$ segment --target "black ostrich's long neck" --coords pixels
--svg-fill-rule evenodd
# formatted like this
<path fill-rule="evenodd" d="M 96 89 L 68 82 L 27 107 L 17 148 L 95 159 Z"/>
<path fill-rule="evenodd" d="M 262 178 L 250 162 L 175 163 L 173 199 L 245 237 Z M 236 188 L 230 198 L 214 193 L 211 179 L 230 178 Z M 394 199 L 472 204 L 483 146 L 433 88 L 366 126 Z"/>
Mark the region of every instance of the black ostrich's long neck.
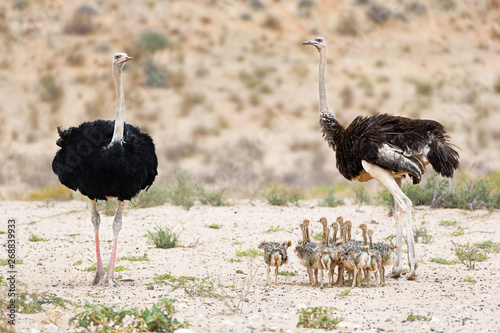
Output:
<path fill-rule="evenodd" d="M 116 115 L 114 131 L 112 141 L 111 143 L 118 142 L 122 142 L 123 138 L 124 128 L 124 114 L 125 110 L 124 101 L 123 88 L 121 80 L 121 70 L 122 66 L 118 65 L 113 67 L 115 83 L 116 93 Z"/>
<path fill-rule="evenodd" d="M 333 150 L 336 150 L 336 147 L 340 140 L 341 136 L 345 129 L 337 121 L 334 114 L 330 109 L 328 105 L 326 93 L 326 63 L 327 59 L 326 54 L 326 48 L 324 47 L 319 49 L 319 55 L 320 59 L 319 64 L 319 102 L 320 106 L 319 115 L 319 121 L 322 131 L 323 136 Z"/>

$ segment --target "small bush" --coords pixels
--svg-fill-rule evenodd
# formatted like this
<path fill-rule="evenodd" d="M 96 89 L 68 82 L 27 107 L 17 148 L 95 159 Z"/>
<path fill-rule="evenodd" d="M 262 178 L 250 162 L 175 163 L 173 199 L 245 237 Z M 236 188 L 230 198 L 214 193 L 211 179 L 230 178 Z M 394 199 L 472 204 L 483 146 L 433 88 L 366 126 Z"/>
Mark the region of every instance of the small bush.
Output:
<path fill-rule="evenodd" d="M 423 321 L 430 321 L 432 318 L 420 315 L 414 315 L 412 311 L 407 317 L 406 321 L 416 321 L 414 320 Z"/>
<path fill-rule="evenodd" d="M 166 227 L 164 229 L 159 227 L 160 226 L 155 226 L 155 231 L 152 232 L 148 230 L 147 235 L 157 248 L 172 248 L 176 246 L 178 241 L 178 235 L 174 232 L 173 232 L 172 228 Z"/>
<path fill-rule="evenodd" d="M 340 291 L 337 293 L 337 296 L 341 297 L 346 296 L 348 296 L 351 292 L 351 288 L 347 288 L 347 289 Z"/>
<path fill-rule="evenodd" d="M 291 203 L 298 206 L 300 198 L 302 198 L 300 194 L 296 193 L 288 194 L 284 187 L 279 185 L 273 184 L 268 184 L 265 188 L 262 194 L 267 200 L 269 204 L 276 206 L 283 206 Z"/>
<path fill-rule="evenodd" d="M 371 197 L 367 192 L 364 186 L 355 186 L 354 188 L 355 196 L 354 200 L 356 204 L 370 204 L 371 202 Z"/>
<path fill-rule="evenodd" d="M 500 252 L 500 242 L 496 242 L 489 240 L 481 242 L 480 242 L 473 244 L 476 246 L 488 252 L 496 252 L 494 253 Z"/>
<path fill-rule="evenodd" d="M 333 317 L 333 311 L 336 309 L 332 307 L 309 307 L 301 309 L 297 312 L 299 315 L 299 320 L 297 324 L 297 327 L 313 328 L 318 329 L 334 329 L 337 325 L 345 319 L 342 317 Z"/>
<path fill-rule="evenodd" d="M 435 173 L 423 184 L 413 185 L 405 182 L 402 187 L 403 192 L 407 195 L 414 205 L 428 205 L 432 207 L 455 208 L 471 210 L 485 208 L 490 210 L 500 208 L 500 194 L 497 189 L 493 180 L 488 177 L 483 177 L 476 179 L 466 179 L 454 184 L 445 179 L 439 179 L 437 174 Z M 388 189 L 384 189 L 378 192 L 376 199 L 376 203 L 394 208 L 394 200 Z"/>
<path fill-rule="evenodd" d="M 476 280 L 472 278 L 468 277 L 469 278 L 466 278 L 460 281 L 461 282 L 466 282 L 474 284 L 477 283 L 477 280 Z"/>
<path fill-rule="evenodd" d="M 141 256 L 132 256 L 118 258 L 121 260 L 136 261 L 150 261 L 149 257 L 148 257 L 147 253 L 145 253 Z"/>
<path fill-rule="evenodd" d="M 173 306 L 174 300 L 170 299 L 164 299 L 153 305 L 150 309 L 146 308 L 142 310 L 133 308 L 129 309 L 125 307 L 118 309 L 99 304 L 91 304 L 87 302 L 83 307 L 83 310 L 77 313 L 69 320 L 69 324 L 78 328 L 90 329 L 93 325 L 98 331 L 111 332 L 126 331 L 155 332 L 159 331 L 166 332 L 174 332 L 176 329 L 189 327 L 187 322 L 181 323 L 172 316 L 177 312 Z M 127 322 L 124 318 L 132 318 L 132 320 Z"/>
<path fill-rule="evenodd" d="M 456 236 L 454 237 L 464 235 L 464 233 L 465 233 L 463 228 L 459 227 L 458 228 L 456 231 L 450 233 L 450 236 Z"/>
<path fill-rule="evenodd" d="M 197 184 L 193 181 L 191 174 L 185 171 L 180 171 L 176 170 L 174 173 L 174 182 L 168 186 L 167 190 L 169 199 L 174 205 L 181 206 L 188 210 L 194 205 L 199 193 L 199 188 Z"/>
<path fill-rule="evenodd" d="M 417 95 L 422 96 L 431 96 L 433 93 L 433 87 L 431 83 L 416 81 L 414 82 L 415 86 L 415 90 Z"/>
<path fill-rule="evenodd" d="M 6 259 L 0 258 L 0 266 L 4 266 L 12 264 L 11 259 Z M 23 260 L 19 259 L 15 259 L 14 263 L 17 265 L 19 264 L 23 264 Z"/>
<path fill-rule="evenodd" d="M 221 189 L 213 191 L 208 191 L 204 189 L 200 189 L 199 195 L 198 197 L 200 202 L 204 205 L 218 206 L 222 206 L 226 205 L 226 201 L 223 196 L 225 189 Z"/>
<path fill-rule="evenodd" d="M 460 222 L 454 219 L 451 220 L 443 220 L 439 222 L 439 225 L 442 226 L 451 226 L 455 225 L 459 223 Z"/>
<path fill-rule="evenodd" d="M 51 103 L 54 109 L 58 109 L 62 102 L 64 95 L 64 91 L 62 87 L 56 83 L 55 77 L 51 74 L 46 74 L 41 76 L 39 80 L 39 87 L 40 85 L 39 93 L 40 99 L 45 102 Z"/>
<path fill-rule="evenodd" d="M 15 305 L 16 305 L 16 312 L 21 313 L 30 314 L 43 312 L 44 310 L 42 306 L 44 304 L 53 304 L 56 306 L 66 309 L 68 305 L 75 305 L 74 303 L 68 300 L 58 297 L 53 294 L 47 293 L 35 293 L 21 292 L 19 296 L 17 297 Z"/>
<path fill-rule="evenodd" d="M 149 189 L 145 191 L 141 191 L 137 197 L 133 201 L 134 206 L 138 208 L 143 208 L 160 206 L 166 203 L 168 199 L 168 193 L 166 184 L 162 183 L 157 183 L 152 185 Z"/>
<path fill-rule="evenodd" d="M 360 27 L 359 29 L 358 23 L 356 17 L 353 12 L 349 11 L 345 12 L 341 12 L 340 15 L 339 20 L 337 24 L 336 30 L 340 35 L 349 36 L 357 36 L 359 33 Z"/>
<path fill-rule="evenodd" d="M 414 229 L 414 240 L 416 243 L 420 242 L 426 244 L 430 243 L 431 242 L 433 237 L 430 235 L 425 227 L 421 227 L 418 229 Z"/>
<path fill-rule="evenodd" d="M 448 265 L 452 265 L 456 263 L 455 261 L 446 259 L 445 258 L 437 257 L 432 257 L 434 258 L 430 258 L 429 261 L 432 262 L 440 264 Z"/>
<path fill-rule="evenodd" d="M 500 79 L 499 77 L 495 83 L 494 82 L 493 88 L 494 92 L 498 94 L 500 94 Z"/>
<path fill-rule="evenodd" d="M 63 185 L 59 183 L 54 185 L 47 185 L 41 189 L 35 190 L 28 194 L 25 199 L 31 201 L 36 201 L 55 200 L 59 201 L 68 200 L 73 200 L 73 191 Z"/>
<path fill-rule="evenodd" d="M 455 254 L 460 262 L 466 266 L 470 270 L 474 270 L 476 262 L 481 262 L 487 259 L 489 257 L 480 251 L 476 246 L 468 243 L 463 245 L 459 244 L 453 243 L 455 247 L 454 250 Z"/>
<path fill-rule="evenodd" d="M 196 92 L 192 92 L 194 93 L 186 93 L 182 95 L 181 106 L 181 114 L 184 116 L 188 116 L 193 109 L 194 108 L 199 105 L 201 105 L 205 102 L 206 98 L 206 96 L 202 93 Z"/>
<path fill-rule="evenodd" d="M 207 228 L 214 229 L 218 230 L 219 229 L 223 226 L 220 224 L 210 224 L 212 225 L 208 225 Z"/>
<path fill-rule="evenodd" d="M 94 30 L 93 17 L 97 15 L 96 10 L 92 7 L 88 5 L 80 5 L 74 12 L 70 20 L 69 19 L 64 28 L 64 32 L 68 34 L 84 35 L 92 33 Z"/>
<path fill-rule="evenodd" d="M 255 258 L 259 256 L 263 255 L 263 253 L 262 251 L 250 248 L 246 250 L 237 250 L 236 252 L 236 256 L 239 257 L 246 257 Z"/>
<path fill-rule="evenodd" d="M 115 198 L 109 198 L 111 199 L 103 200 L 98 200 L 97 203 L 97 208 L 99 211 L 103 211 L 105 215 L 109 216 L 113 216 L 116 214 L 118 207 L 118 200 Z"/>
<path fill-rule="evenodd" d="M 277 275 L 288 276 L 293 276 L 297 275 L 297 273 L 286 271 L 281 271 L 277 273 L 279 274 Z"/>
<path fill-rule="evenodd" d="M 171 83 L 170 84 L 169 72 L 162 66 L 150 59 L 147 59 L 141 63 L 145 80 L 145 84 L 147 87 L 166 88 L 170 87 Z"/>
<path fill-rule="evenodd" d="M 152 53 L 165 48 L 173 46 L 172 44 L 165 35 L 156 32 L 150 31 L 144 31 L 139 37 L 135 39 L 134 44 L 134 49 L 137 50 L 137 54 Z"/>
<path fill-rule="evenodd" d="M 47 242 L 48 240 L 38 236 L 34 234 L 31 234 L 28 240 L 32 242 Z"/>
<path fill-rule="evenodd" d="M 344 200 L 335 196 L 335 192 L 334 188 L 330 188 L 325 198 L 318 203 L 318 206 L 327 207 L 334 207 L 345 204 Z"/>

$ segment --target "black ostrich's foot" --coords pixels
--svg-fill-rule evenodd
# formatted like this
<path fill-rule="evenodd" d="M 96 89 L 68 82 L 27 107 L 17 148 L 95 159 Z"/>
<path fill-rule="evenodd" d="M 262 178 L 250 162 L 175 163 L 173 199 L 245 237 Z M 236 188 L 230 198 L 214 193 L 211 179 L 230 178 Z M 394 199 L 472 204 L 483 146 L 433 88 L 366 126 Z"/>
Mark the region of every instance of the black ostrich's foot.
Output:
<path fill-rule="evenodd" d="M 97 268 L 95 276 L 93 280 L 92 285 L 96 285 L 101 283 L 99 282 L 104 278 L 105 274 L 104 270 L 100 271 Z"/>

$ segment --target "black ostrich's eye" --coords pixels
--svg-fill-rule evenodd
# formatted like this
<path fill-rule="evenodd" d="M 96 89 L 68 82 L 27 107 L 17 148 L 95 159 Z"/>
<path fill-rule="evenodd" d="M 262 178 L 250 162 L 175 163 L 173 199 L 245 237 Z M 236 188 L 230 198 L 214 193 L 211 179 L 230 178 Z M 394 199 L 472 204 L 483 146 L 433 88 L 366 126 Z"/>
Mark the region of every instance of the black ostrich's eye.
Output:
<path fill-rule="evenodd" d="M 120 55 L 115 55 L 115 59 L 119 59 L 120 57 Z"/>

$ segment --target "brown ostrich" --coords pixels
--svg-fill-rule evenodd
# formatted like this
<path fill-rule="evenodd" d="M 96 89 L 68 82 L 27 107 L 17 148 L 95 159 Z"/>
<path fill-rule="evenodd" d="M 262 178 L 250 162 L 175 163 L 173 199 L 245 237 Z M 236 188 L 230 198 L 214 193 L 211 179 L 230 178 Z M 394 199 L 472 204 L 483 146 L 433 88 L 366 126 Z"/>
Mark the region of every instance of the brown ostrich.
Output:
<path fill-rule="evenodd" d="M 433 120 L 414 119 L 386 114 L 379 114 L 369 117 L 359 116 L 346 128 L 339 123 L 327 103 L 325 79 L 326 75 L 326 43 L 324 37 L 316 37 L 302 44 L 314 46 L 319 51 L 319 120 L 323 136 L 336 155 L 336 164 L 339 171 L 346 179 L 364 182 L 375 179 L 388 189 L 395 199 L 396 238 L 398 247 L 391 277 L 400 277 L 402 270 L 402 246 L 403 226 L 406 226 L 406 237 L 408 244 L 408 257 L 410 269 L 406 279 L 415 279 L 418 262 L 415 250 L 411 217 L 412 201 L 401 191 L 401 182 L 403 177 L 407 176 L 411 178 L 414 184 L 419 184 L 426 165 L 431 164 L 435 171 L 445 177 L 452 177 L 454 172 L 459 167 L 459 155 L 450 142 L 443 125 Z"/>

